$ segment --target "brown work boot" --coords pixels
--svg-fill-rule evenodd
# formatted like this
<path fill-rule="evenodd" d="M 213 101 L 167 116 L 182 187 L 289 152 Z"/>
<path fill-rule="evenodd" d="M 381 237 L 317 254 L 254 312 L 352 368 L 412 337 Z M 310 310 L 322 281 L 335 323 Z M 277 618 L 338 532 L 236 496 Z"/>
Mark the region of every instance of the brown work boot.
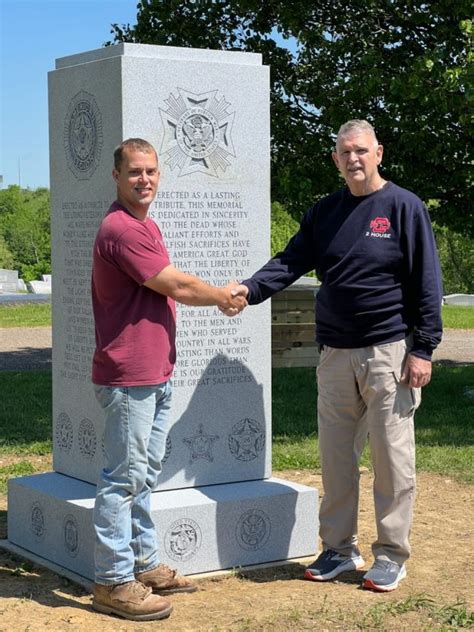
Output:
<path fill-rule="evenodd" d="M 92 606 L 97 611 L 107 614 L 114 614 L 129 620 L 138 621 L 145 621 L 165 618 L 169 616 L 172 611 L 172 604 L 166 599 L 153 594 L 151 590 L 138 581 L 132 581 L 121 584 L 103 585 L 99 584 L 95 584 Z"/>
<path fill-rule="evenodd" d="M 197 591 L 197 586 L 189 579 L 181 575 L 175 570 L 164 564 L 161 564 L 151 570 L 136 574 L 136 579 L 152 589 L 154 593 L 167 594 L 185 592 L 189 593 Z"/>

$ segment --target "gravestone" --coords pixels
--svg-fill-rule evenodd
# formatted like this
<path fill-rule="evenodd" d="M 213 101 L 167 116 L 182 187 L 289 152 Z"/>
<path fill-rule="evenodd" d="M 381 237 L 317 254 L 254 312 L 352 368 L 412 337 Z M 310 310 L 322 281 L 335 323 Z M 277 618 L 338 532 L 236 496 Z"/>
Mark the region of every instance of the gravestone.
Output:
<path fill-rule="evenodd" d="M 14 270 L 4 269 L 0 269 L 0 293 L 16 293 L 18 290 L 18 271 Z"/>
<path fill-rule="evenodd" d="M 37 294 L 51 294 L 52 290 L 51 282 L 40 280 L 33 280 L 28 283 L 28 287 L 32 293 Z"/>
<path fill-rule="evenodd" d="M 270 238 L 269 123 L 269 73 L 258 54 L 121 44 L 57 60 L 56 69 L 49 75 L 53 276 L 53 473 L 13 480 L 9 492 L 9 539 L 14 544 L 92 580 L 92 514 L 97 476 L 102 466 L 103 421 L 90 381 L 94 334 L 90 295 L 91 251 L 97 229 L 116 192 L 111 175 L 113 150 L 124 138 L 143 137 L 158 149 L 162 174 L 160 188 L 150 213 L 162 230 L 174 265 L 217 286 L 246 277 L 268 259 Z M 317 537 L 317 491 L 271 477 L 271 348 L 270 301 L 230 320 L 213 307 L 178 306 L 177 349 L 171 428 L 160 483 L 153 497 L 153 513 L 164 552 L 181 572 L 194 573 L 310 555 L 315 552 Z"/>
<path fill-rule="evenodd" d="M 443 296 L 443 303 L 446 305 L 473 306 L 474 306 L 474 295 L 470 294 L 465 294 L 458 293 L 454 294 Z"/>

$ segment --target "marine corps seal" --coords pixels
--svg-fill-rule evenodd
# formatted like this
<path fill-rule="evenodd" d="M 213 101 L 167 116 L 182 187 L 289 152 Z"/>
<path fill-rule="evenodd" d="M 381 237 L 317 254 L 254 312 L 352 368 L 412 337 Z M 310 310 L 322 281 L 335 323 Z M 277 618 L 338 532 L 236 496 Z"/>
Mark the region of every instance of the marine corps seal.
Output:
<path fill-rule="evenodd" d="M 183 518 L 172 523 L 165 534 L 165 548 L 169 557 L 177 561 L 183 561 L 193 557 L 200 547 L 202 538 L 200 526 L 193 520 Z"/>

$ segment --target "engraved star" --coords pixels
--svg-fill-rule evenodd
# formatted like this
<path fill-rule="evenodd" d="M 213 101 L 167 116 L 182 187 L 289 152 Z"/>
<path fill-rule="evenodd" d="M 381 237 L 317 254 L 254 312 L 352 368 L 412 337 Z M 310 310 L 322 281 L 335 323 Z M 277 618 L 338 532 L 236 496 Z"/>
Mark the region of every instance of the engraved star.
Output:
<path fill-rule="evenodd" d="M 236 452 L 236 458 L 240 459 L 249 460 L 257 457 L 260 450 L 262 449 L 264 440 L 264 433 L 256 428 L 251 426 L 249 420 L 246 419 L 240 429 L 229 435 L 230 441 L 231 441 Z"/>
<path fill-rule="evenodd" d="M 218 435 L 209 435 L 204 432 L 203 424 L 199 424 L 198 433 L 192 437 L 184 438 L 183 441 L 189 448 L 191 452 L 191 462 L 192 462 L 198 459 L 204 459 L 210 462 L 214 460 L 211 452 L 213 443 L 220 438 Z"/>

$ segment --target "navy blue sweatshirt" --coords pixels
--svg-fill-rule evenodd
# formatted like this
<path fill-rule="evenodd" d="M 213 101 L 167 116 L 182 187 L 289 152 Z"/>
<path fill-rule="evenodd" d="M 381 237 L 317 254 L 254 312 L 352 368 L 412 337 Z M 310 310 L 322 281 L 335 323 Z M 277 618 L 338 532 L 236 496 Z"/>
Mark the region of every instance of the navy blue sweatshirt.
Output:
<path fill-rule="evenodd" d="M 412 193 L 388 181 L 382 189 L 365 196 L 353 196 L 346 187 L 322 199 L 307 211 L 301 222 L 299 230 L 285 248 L 251 277 L 243 282 L 249 289 L 249 304 L 260 303 L 314 269 L 322 285 L 316 296 L 316 338 L 319 343 L 338 348 L 357 348 L 400 340 L 413 333 L 412 354 L 428 360 L 441 339 L 441 312 L 442 290 L 439 262 L 428 212 L 420 199 Z"/>

